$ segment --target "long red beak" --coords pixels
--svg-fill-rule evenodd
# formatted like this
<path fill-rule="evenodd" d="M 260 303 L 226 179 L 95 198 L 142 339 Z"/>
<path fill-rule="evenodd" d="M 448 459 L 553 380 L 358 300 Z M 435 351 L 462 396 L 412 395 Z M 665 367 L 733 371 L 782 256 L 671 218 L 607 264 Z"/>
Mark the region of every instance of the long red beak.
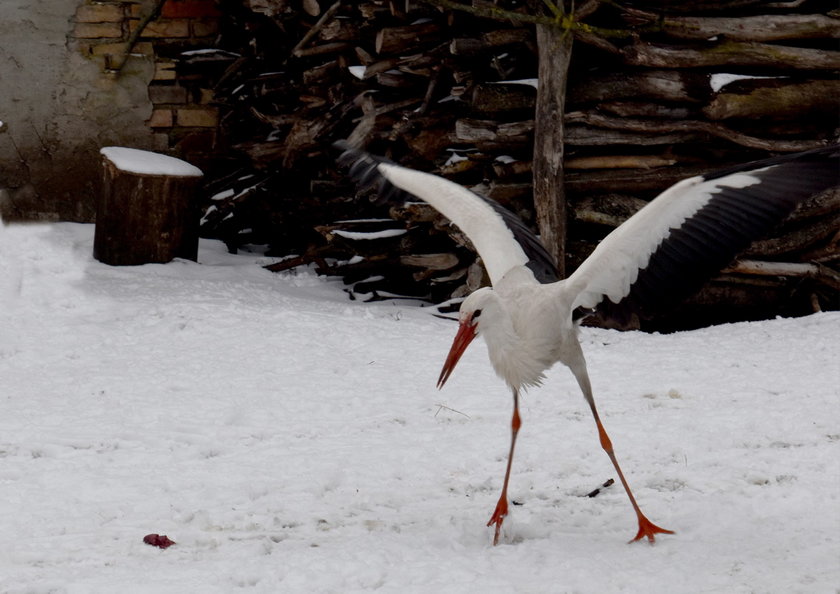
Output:
<path fill-rule="evenodd" d="M 471 319 L 466 319 L 460 323 L 459 329 L 454 339 L 440 375 L 437 385 L 439 389 L 445 384 L 466 349 L 476 336 L 475 327 Z"/>

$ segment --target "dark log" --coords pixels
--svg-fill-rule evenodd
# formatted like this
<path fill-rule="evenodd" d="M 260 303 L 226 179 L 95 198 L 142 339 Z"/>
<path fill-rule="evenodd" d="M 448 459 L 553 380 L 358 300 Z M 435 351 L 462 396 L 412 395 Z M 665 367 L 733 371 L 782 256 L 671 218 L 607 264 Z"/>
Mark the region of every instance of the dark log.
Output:
<path fill-rule="evenodd" d="M 457 140 L 467 142 L 478 143 L 483 141 L 501 143 L 509 140 L 515 143 L 526 141 L 534 131 L 534 120 L 515 122 L 504 122 L 466 118 L 460 118 L 455 123 L 455 136 Z"/>
<path fill-rule="evenodd" d="M 663 19 L 658 25 L 664 33 L 672 37 L 682 39 L 705 40 L 721 35 L 733 41 L 754 41 L 763 42 L 796 39 L 831 38 L 840 37 L 840 20 L 821 14 L 799 15 L 795 14 L 767 15 L 731 17 L 672 17 Z M 648 13 L 651 22 L 659 22 L 659 15 Z"/>
<path fill-rule="evenodd" d="M 601 193 L 637 193 L 645 195 L 661 191 L 683 179 L 708 172 L 708 167 L 700 166 L 673 166 L 671 167 L 639 170 L 623 169 L 588 171 L 576 171 L 567 173 L 565 181 L 568 192 L 578 195 L 582 195 L 596 192 Z"/>
<path fill-rule="evenodd" d="M 535 107 L 537 91 L 531 85 L 515 83 L 489 83 L 475 85 L 470 101 L 471 107 L 478 112 L 490 114 L 498 114 L 506 112 L 532 111 Z"/>
<path fill-rule="evenodd" d="M 337 0 L 321 17 L 316 23 L 303 37 L 292 50 L 292 55 L 299 57 L 306 54 L 302 53 L 305 45 L 318 34 L 341 6 L 341 0 Z M 316 1 L 315 6 L 318 6 Z"/>
<path fill-rule="evenodd" d="M 648 203 L 636 197 L 617 194 L 609 194 L 595 197 L 586 197 L 573 204 L 574 219 L 583 223 L 603 225 L 616 228 Z"/>
<path fill-rule="evenodd" d="M 376 37 L 375 46 L 376 52 L 381 55 L 416 52 L 418 49 L 440 41 L 440 26 L 434 22 L 426 22 L 411 25 L 395 27 L 387 27 L 380 29 Z"/>
<path fill-rule="evenodd" d="M 532 163 L 529 161 L 522 161 L 518 160 L 510 161 L 502 161 L 498 160 L 493 162 L 492 167 L 495 174 L 498 179 L 504 179 L 526 175 L 530 175 L 532 171 Z"/>
<path fill-rule="evenodd" d="M 665 105 L 651 102 L 631 101 L 611 101 L 598 104 L 598 109 L 620 117 L 644 117 L 668 119 L 690 119 L 692 115 L 696 115 L 696 111 L 688 107 L 680 106 Z"/>
<path fill-rule="evenodd" d="M 822 142 L 811 140 L 800 141 L 796 140 L 764 139 L 747 135 L 715 123 L 703 121 L 665 121 L 648 119 L 612 118 L 595 113 L 576 112 L 567 116 L 567 122 L 581 122 L 609 129 L 616 130 L 657 134 L 671 134 L 675 132 L 700 132 L 721 138 L 746 147 L 769 151 L 792 152 L 802 151 L 823 146 Z"/>
<path fill-rule="evenodd" d="M 567 170 L 596 169 L 648 169 L 656 167 L 662 167 L 674 165 L 677 161 L 673 158 L 654 155 L 603 155 L 599 156 L 584 157 L 567 159 L 564 165 Z"/>
<path fill-rule="evenodd" d="M 770 117 L 780 119 L 799 118 L 803 116 L 818 117 L 822 115 L 837 117 L 840 112 L 840 80 L 814 80 L 802 82 L 781 81 L 776 79 L 768 80 L 750 80 L 738 81 L 738 87 L 733 86 L 733 91 L 719 93 L 708 106 L 702 110 L 704 115 L 713 120 L 740 118 Z"/>
<path fill-rule="evenodd" d="M 569 64 L 571 59 L 573 37 L 558 27 L 537 25 L 537 43 L 539 50 L 538 75 L 540 82 L 537 94 L 533 159 L 533 192 L 537 223 L 543 244 L 554 259 L 560 276 L 565 274 L 566 217 L 566 195 L 564 181 L 565 128 L 566 92 Z"/>
<path fill-rule="evenodd" d="M 457 56 L 472 57 L 500 47 L 511 45 L 529 43 L 533 38 L 530 30 L 518 28 L 516 29 L 501 29 L 484 33 L 476 38 L 456 38 L 451 41 L 449 47 L 451 54 Z"/>
<path fill-rule="evenodd" d="M 459 261 L 458 257 L 451 253 L 439 253 L 435 254 L 404 255 L 400 257 L 400 263 L 403 265 L 429 269 L 435 271 L 448 270 L 458 265 Z"/>
<path fill-rule="evenodd" d="M 763 276 L 794 277 L 804 277 L 811 278 L 835 290 L 840 291 L 840 274 L 828 267 L 810 263 L 788 262 L 771 262 L 751 260 L 740 260 L 721 272 L 725 274 L 735 273 L 740 274 Z"/>
<path fill-rule="evenodd" d="M 709 136 L 698 132 L 654 133 L 641 133 L 619 130 L 592 127 L 571 123 L 566 123 L 566 144 L 572 146 L 610 146 L 614 145 L 649 146 L 659 146 L 692 143 L 698 141 L 708 140 Z"/>
<path fill-rule="evenodd" d="M 582 80 L 570 81 L 567 101 L 572 104 L 634 99 L 649 99 L 663 101 L 695 103 L 704 102 L 711 92 L 708 75 L 703 73 L 683 72 L 672 70 L 653 70 L 638 72 L 619 72 L 602 75 L 595 75 Z"/>
<path fill-rule="evenodd" d="M 197 260 L 199 221 L 197 192 L 203 176 L 199 170 L 180 160 L 145 151 L 124 152 L 129 149 L 110 147 L 103 150 L 103 187 L 98 199 L 93 253 L 94 258 L 106 264 L 119 266 L 169 262 L 175 258 Z M 127 166 L 128 159 L 151 164 L 150 168 L 144 165 Z"/>
<path fill-rule="evenodd" d="M 353 48 L 353 43 L 338 41 L 340 42 L 331 42 L 311 47 L 298 49 L 295 53 L 296 58 L 318 56 L 343 52 Z"/>
<path fill-rule="evenodd" d="M 769 68 L 779 70 L 835 70 L 840 68 L 840 52 L 835 51 L 747 42 L 725 41 L 710 47 L 687 48 L 680 46 L 662 46 L 638 41 L 620 50 L 627 64 L 655 68 L 705 68 L 727 66 Z"/>

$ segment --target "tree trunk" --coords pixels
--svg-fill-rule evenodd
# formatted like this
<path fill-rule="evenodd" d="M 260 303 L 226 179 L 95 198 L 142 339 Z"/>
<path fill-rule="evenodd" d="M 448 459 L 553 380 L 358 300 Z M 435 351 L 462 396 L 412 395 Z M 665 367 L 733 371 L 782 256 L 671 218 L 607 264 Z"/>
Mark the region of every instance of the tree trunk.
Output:
<path fill-rule="evenodd" d="M 178 163 L 181 170 L 177 176 L 161 171 L 141 172 L 133 171 L 115 162 L 107 156 L 103 157 L 103 186 L 98 205 L 93 252 L 94 258 L 106 264 L 118 266 L 168 262 L 175 258 L 197 260 L 199 219 L 195 195 L 202 178 L 199 169 L 189 173 L 190 166 L 182 161 L 143 151 L 135 151 L 157 158 L 162 157 Z"/>
<path fill-rule="evenodd" d="M 563 181 L 564 133 L 564 118 L 567 77 L 572 48 L 572 35 L 558 27 L 537 24 L 537 42 L 539 50 L 538 75 L 539 79 L 535 123 L 533 170 L 534 204 L 541 238 L 549 253 L 555 258 L 560 276 L 565 277 L 566 203 Z"/>

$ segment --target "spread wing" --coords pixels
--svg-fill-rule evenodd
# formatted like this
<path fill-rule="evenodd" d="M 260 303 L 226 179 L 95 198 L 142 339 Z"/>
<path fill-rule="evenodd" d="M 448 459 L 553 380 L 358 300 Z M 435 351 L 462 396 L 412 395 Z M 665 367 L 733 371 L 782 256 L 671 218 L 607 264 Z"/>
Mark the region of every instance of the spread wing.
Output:
<path fill-rule="evenodd" d="M 349 174 L 360 187 L 378 186 L 380 199 L 401 202 L 415 198 L 427 202 L 461 229 L 470 239 L 481 257 L 493 284 L 497 284 L 511 269 L 523 266 L 530 268 L 539 282 L 552 282 L 557 280 L 556 265 L 539 240 L 517 216 L 495 201 L 477 194 L 455 183 L 441 177 L 403 167 L 384 159 L 350 147 L 344 141 L 335 145 L 344 151 L 338 161 L 349 167 Z"/>
<path fill-rule="evenodd" d="M 586 260 L 562 285 L 575 296 L 574 308 L 597 310 L 609 317 L 626 319 L 629 312 L 652 313 L 689 295 L 730 262 L 754 240 L 764 235 L 791 213 L 799 203 L 820 192 L 840 185 L 840 144 L 828 147 L 770 159 L 683 180 L 665 191 L 606 237 Z"/>

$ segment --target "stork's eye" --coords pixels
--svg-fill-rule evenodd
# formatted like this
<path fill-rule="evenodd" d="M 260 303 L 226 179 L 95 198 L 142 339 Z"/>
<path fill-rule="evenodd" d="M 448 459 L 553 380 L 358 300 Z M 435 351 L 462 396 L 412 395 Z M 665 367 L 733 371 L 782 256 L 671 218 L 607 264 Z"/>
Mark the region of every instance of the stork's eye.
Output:
<path fill-rule="evenodd" d="M 480 309 L 478 309 L 473 312 L 472 317 L 473 321 L 474 320 L 481 316 L 482 310 Z"/>

